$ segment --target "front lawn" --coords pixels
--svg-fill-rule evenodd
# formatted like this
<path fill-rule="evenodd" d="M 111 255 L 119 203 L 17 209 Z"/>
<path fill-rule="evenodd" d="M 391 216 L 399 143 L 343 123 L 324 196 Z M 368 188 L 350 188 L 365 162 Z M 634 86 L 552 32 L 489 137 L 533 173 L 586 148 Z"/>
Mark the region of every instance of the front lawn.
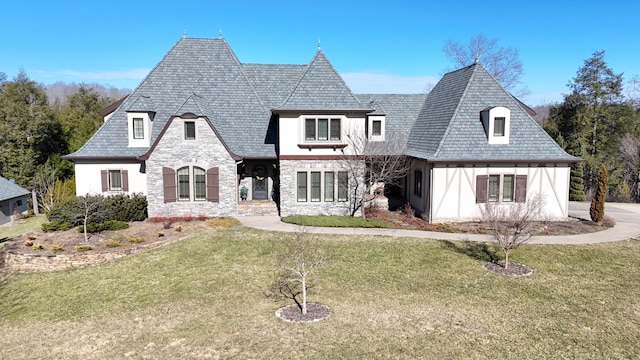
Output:
<path fill-rule="evenodd" d="M 448 358 L 638 358 L 640 338 L 640 240 L 580 246 L 527 245 L 514 252 L 512 261 L 525 263 L 535 270 L 529 277 L 502 277 L 481 268 L 487 257 L 482 244 L 370 236 L 318 235 L 332 256 L 329 266 L 318 268 L 316 285 L 309 300 L 331 306 L 333 316 L 314 324 L 285 323 L 273 315 L 283 303 L 273 303 L 262 294 L 272 278 L 274 245 L 286 234 L 246 229 L 238 230 L 219 230 L 95 267 L 49 273 L 15 274 L 0 289 L 0 359 L 173 358 L 383 359 Z"/>

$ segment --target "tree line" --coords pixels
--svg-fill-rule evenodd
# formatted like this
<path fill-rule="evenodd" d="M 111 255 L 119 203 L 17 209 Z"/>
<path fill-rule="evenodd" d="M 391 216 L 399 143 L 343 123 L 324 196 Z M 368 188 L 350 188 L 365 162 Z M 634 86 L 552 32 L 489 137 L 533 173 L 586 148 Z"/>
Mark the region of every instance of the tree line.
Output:
<path fill-rule="evenodd" d="M 44 173 L 53 172 L 56 179 L 65 180 L 73 177 L 73 164 L 60 157 L 78 150 L 95 132 L 103 124 L 103 119 L 98 113 L 109 104 L 119 99 L 111 96 L 126 95 L 126 90 L 117 91 L 101 86 L 81 84 L 70 84 L 65 86 L 59 82 L 47 87 L 30 79 L 23 69 L 12 80 L 8 80 L 5 74 L 0 71 L 0 138 L 0 176 L 10 179 L 15 179 L 16 183 L 28 189 L 34 189 L 37 185 L 37 178 L 42 177 Z M 55 94 L 55 98 L 51 99 L 46 93 Z"/>

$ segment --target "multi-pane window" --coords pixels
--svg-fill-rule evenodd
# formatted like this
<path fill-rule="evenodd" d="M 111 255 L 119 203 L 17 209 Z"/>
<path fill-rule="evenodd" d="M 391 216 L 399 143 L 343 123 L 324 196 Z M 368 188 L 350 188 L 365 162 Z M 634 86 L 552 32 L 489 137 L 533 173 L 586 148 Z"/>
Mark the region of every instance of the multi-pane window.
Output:
<path fill-rule="evenodd" d="M 374 136 L 381 136 L 382 134 L 382 121 L 380 120 L 373 120 L 372 123 L 372 130 L 371 135 Z"/>
<path fill-rule="evenodd" d="M 345 171 L 339 171 L 338 174 L 338 201 L 347 201 L 348 199 L 348 173 Z"/>
<path fill-rule="evenodd" d="M 422 171 L 420 170 L 415 170 L 414 173 L 414 187 L 413 192 L 415 196 L 421 197 L 422 195 Z"/>
<path fill-rule="evenodd" d="M 206 177 L 205 170 L 201 168 L 195 167 L 193 169 L 193 175 L 194 201 L 206 201 Z"/>
<path fill-rule="evenodd" d="M 525 202 L 527 191 L 527 175 L 499 174 L 493 174 L 491 175 L 478 175 L 476 178 L 476 203 L 493 202 Z"/>
<path fill-rule="evenodd" d="M 505 126 L 506 122 L 505 117 L 495 117 L 494 120 L 494 136 L 504 136 L 505 134 Z"/>
<path fill-rule="evenodd" d="M 189 167 L 184 167 L 177 170 L 177 184 L 178 182 L 177 191 L 177 196 L 179 201 L 190 201 L 190 192 Z"/>
<path fill-rule="evenodd" d="M 314 202 L 319 202 L 321 199 L 321 173 L 319 172 L 311 172 L 311 201 Z"/>
<path fill-rule="evenodd" d="M 330 202 L 334 201 L 334 183 L 335 181 L 334 176 L 334 172 L 325 172 L 324 175 L 325 176 L 324 181 L 324 201 L 326 202 Z"/>
<path fill-rule="evenodd" d="M 184 124 L 184 136 L 185 140 L 195 140 L 196 138 L 196 131 L 195 122 L 191 121 L 185 121 Z"/>
<path fill-rule="evenodd" d="M 133 138 L 136 139 L 144 139 L 144 123 L 142 118 L 133 118 Z"/>
<path fill-rule="evenodd" d="M 340 119 L 336 118 L 305 118 L 305 140 L 310 141 L 339 141 L 341 137 L 341 126 Z"/>
<path fill-rule="evenodd" d="M 108 175 L 109 173 L 109 190 L 112 191 L 118 191 L 122 190 L 122 179 L 121 170 L 109 170 Z"/>
<path fill-rule="evenodd" d="M 298 172 L 297 175 L 297 200 L 300 202 L 306 202 L 307 200 L 307 172 Z"/>

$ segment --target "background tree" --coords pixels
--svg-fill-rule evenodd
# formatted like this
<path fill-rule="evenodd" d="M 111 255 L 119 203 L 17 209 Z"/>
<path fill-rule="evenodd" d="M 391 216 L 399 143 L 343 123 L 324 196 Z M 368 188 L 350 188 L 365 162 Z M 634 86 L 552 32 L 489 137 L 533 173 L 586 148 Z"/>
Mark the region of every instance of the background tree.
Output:
<path fill-rule="evenodd" d="M 602 223 L 604 219 L 605 211 L 605 199 L 607 191 L 608 175 L 606 166 L 602 163 L 600 170 L 598 181 L 598 186 L 595 194 L 591 201 L 590 212 L 590 216 L 593 222 Z"/>
<path fill-rule="evenodd" d="M 600 164 L 606 164 L 608 168 L 613 169 L 613 178 L 619 181 L 622 175 L 621 167 L 622 163 L 619 154 L 620 140 L 627 133 L 638 134 L 638 127 L 639 119 L 638 114 L 622 95 L 622 74 L 616 74 L 609 68 L 604 60 L 604 50 L 594 53 L 577 72 L 576 76 L 569 84 L 572 93 L 564 96 L 564 102 L 550 109 L 550 118 L 545 124 L 545 128 L 553 137 L 555 130 L 567 142 L 566 150 L 572 154 L 585 159 L 583 181 L 586 193 L 590 196 L 595 191 L 596 172 Z"/>
<path fill-rule="evenodd" d="M 3 84 L 0 94 L 0 154 L 0 174 L 5 177 L 15 179 L 18 184 L 30 188 L 34 187 L 34 175 L 37 168 L 45 163 L 51 155 L 66 149 L 60 127 L 51 114 L 43 88 L 29 78 L 22 69 L 13 80 Z"/>
<path fill-rule="evenodd" d="M 538 220 L 545 220 L 542 213 L 540 213 L 544 206 L 544 197 L 537 193 L 524 203 L 516 203 L 507 207 L 496 203 L 486 203 L 481 209 L 481 221 L 489 226 L 493 237 L 496 241 L 497 245 L 503 253 L 505 257 L 504 264 L 504 268 L 508 270 L 509 262 L 509 255 L 514 250 L 530 241 L 536 233 L 535 225 Z"/>
<path fill-rule="evenodd" d="M 525 96 L 530 91 L 520 83 L 523 73 L 522 63 L 519 58 L 518 50 L 513 47 L 503 47 L 498 45 L 497 39 L 489 39 L 480 34 L 470 40 L 468 44 L 463 44 L 459 42 L 450 40 L 444 45 L 442 51 L 450 60 L 456 68 L 470 65 L 476 62 L 482 64 L 489 73 L 509 92 L 518 97 Z"/>
<path fill-rule="evenodd" d="M 622 176 L 625 183 L 631 184 L 630 189 L 632 200 L 636 201 L 640 201 L 640 137 L 635 137 L 630 134 L 626 134 L 620 141 L 620 153 L 623 163 Z"/>

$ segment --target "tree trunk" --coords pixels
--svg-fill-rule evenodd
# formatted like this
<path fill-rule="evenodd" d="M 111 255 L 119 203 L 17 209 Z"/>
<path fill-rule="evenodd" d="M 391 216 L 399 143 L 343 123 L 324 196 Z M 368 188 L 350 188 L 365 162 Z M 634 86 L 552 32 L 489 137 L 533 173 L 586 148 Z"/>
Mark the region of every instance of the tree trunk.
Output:
<path fill-rule="evenodd" d="M 307 314 L 307 310 L 306 291 L 306 275 L 303 275 L 302 278 L 302 314 L 305 315 Z"/>
<path fill-rule="evenodd" d="M 505 252 L 505 261 L 504 268 L 507 269 L 508 269 L 509 261 L 509 251 L 505 251 L 504 254 Z"/>

